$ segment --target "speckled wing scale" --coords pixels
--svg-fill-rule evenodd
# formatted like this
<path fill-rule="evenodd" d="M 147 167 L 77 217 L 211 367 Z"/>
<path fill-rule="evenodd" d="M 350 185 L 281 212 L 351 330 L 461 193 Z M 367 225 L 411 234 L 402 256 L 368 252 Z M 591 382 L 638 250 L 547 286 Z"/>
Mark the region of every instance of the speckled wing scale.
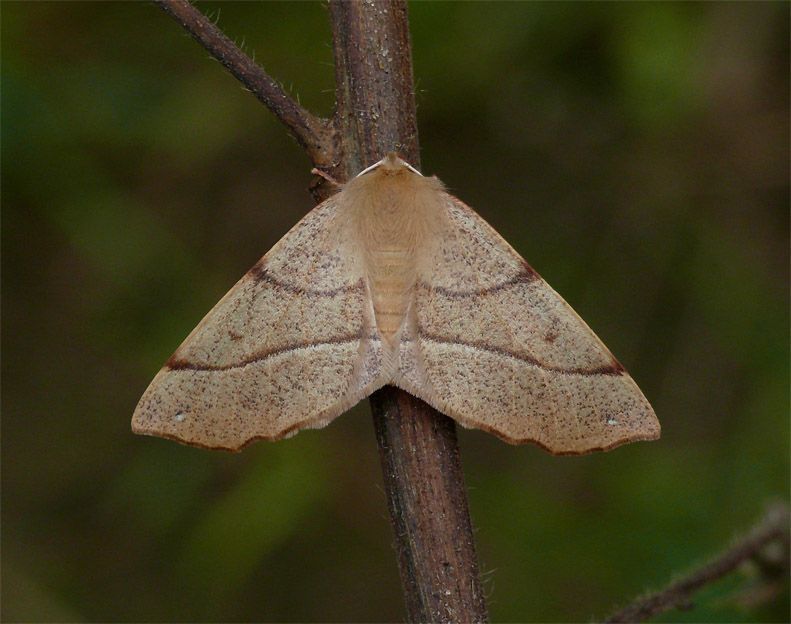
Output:
<path fill-rule="evenodd" d="M 511 443 L 533 442 L 557 454 L 576 454 L 612 448 L 626 442 L 658 438 L 660 428 L 654 412 L 630 376 L 580 318 L 478 214 L 445 191 L 437 179 L 425 177 L 391 153 L 308 214 L 216 305 L 165 365 L 144 394 L 132 419 L 135 432 L 167 437 L 198 446 L 236 450 L 256 439 L 279 439 L 307 427 L 321 427 L 385 383 L 399 386 L 466 426 L 486 430 Z"/>
<path fill-rule="evenodd" d="M 344 230 L 348 225 L 339 216 L 337 203 L 332 197 L 309 213 L 254 266 L 206 316 L 163 367 L 140 400 L 133 419 L 134 432 L 161 436 L 201 447 L 236 450 L 257 439 L 278 439 L 292 434 L 303 428 L 321 427 L 385 383 L 377 379 L 382 369 L 381 341 L 372 322 L 369 299 L 361 268 Z"/>
<path fill-rule="evenodd" d="M 576 454 L 609 449 L 626 442 L 658 438 L 659 424 L 652 409 L 630 376 L 572 308 L 474 211 L 454 197 L 445 195 L 448 223 L 437 252 L 418 278 L 414 302 L 415 313 L 411 331 L 402 345 L 402 387 L 468 427 L 484 429 L 511 443 L 533 442 L 556 454 Z"/>

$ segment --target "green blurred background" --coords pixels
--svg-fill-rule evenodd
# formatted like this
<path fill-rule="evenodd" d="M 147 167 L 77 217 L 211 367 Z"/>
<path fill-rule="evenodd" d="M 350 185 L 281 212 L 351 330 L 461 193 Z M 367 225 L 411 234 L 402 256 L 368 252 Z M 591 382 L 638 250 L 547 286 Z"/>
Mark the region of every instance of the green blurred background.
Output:
<path fill-rule="evenodd" d="M 311 207 L 309 161 L 265 109 L 162 12 L 148 3 L 2 3 L 2 245 L 3 279 L 2 616 L 4 621 L 378 621 L 403 619 L 402 600 L 369 408 L 364 402 L 327 428 L 275 443 L 259 443 L 237 455 L 199 450 L 129 433 L 133 407 L 158 368 L 216 300 Z M 761 515 L 768 500 L 786 497 L 789 487 L 788 279 L 789 191 L 789 3 L 509 3 L 414 3 L 410 7 L 424 172 L 438 175 L 454 193 L 479 210 L 582 315 L 631 372 L 655 407 L 663 426 L 663 439 L 580 458 L 552 457 L 533 446 L 511 447 L 482 432 L 460 430 L 462 455 L 492 618 L 501 621 L 589 621 L 712 554 Z M 331 43 L 326 6 L 313 3 L 200 3 L 237 40 L 310 109 L 328 116 L 334 103 Z M 663 621 L 787 621 L 788 593 L 753 608 L 735 577 L 705 591 L 693 612 L 668 614 Z"/>

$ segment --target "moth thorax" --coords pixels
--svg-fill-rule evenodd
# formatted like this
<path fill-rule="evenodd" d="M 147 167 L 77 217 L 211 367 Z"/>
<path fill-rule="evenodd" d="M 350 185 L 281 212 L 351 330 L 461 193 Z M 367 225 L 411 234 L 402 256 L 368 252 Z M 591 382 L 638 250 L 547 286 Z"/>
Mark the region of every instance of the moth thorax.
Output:
<path fill-rule="evenodd" d="M 367 271 L 377 325 L 384 339 L 391 344 L 403 322 L 416 276 L 416 257 L 422 241 L 421 230 L 413 212 L 414 207 L 401 205 L 397 202 L 374 202 L 370 216 L 372 221 L 366 251 Z"/>
<path fill-rule="evenodd" d="M 371 290 L 372 300 L 377 326 L 383 338 L 392 345 L 393 340 L 403 322 L 409 302 L 409 298 L 414 282 L 414 269 L 408 255 L 399 249 L 380 249 L 371 252 L 372 265 L 369 274 L 369 286 Z"/>
<path fill-rule="evenodd" d="M 424 178 L 403 168 L 391 170 L 376 170 L 349 184 L 349 196 L 372 299 L 377 327 L 384 340 L 392 346 L 403 323 L 411 299 L 419 268 L 437 228 L 433 225 L 439 212 L 439 186 L 435 180 Z"/>

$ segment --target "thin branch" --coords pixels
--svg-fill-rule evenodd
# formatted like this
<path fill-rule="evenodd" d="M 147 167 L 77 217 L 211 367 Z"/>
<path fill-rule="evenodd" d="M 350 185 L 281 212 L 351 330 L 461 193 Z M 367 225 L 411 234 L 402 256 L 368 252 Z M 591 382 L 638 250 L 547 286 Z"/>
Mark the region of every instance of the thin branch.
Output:
<path fill-rule="evenodd" d="M 481 586 L 454 421 L 443 415 L 421 401 L 394 387 L 387 386 L 370 397 L 389 505 L 409 622 L 484 622 L 488 619 L 485 598 Z"/>
<path fill-rule="evenodd" d="M 766 546 L 775 542 L 782 543 L 784 556 L 788 554 L 789 542 L 789 508 L 783 504 L 770 509 L 762 520 L 744 537 L 736 541 L 722 553 L 707 564 L 697 569 L 658 592 L 641 597 L 609 617 L 604 623 L 609 624 L 631 622 L 642 622 L 654 616 L 669 610 L 689 607 L 692 595 L 706 585 L 724 577 L 745 562 L 759 557 Z M 788 560 L 784 562 L 786 576 L 788 573 Z"/>
<path fill-rule="evenodd" d="M 483 622 L 488 616 L 480 581 L 454 422 L 418 399 L 396 388 L 387 386 L 370 396 L 374 421 L 408 617 L 410 622 Z M 351 1 L 330 0 L 335 55 L 337 103 L 335 124 L 338 129 L 345 170 L 338 173 L 346 178 L 381 158 L 384 153 L 393 150 L 419 168 L 419 151 L 407 6 L 404 0 Z"/>
<path fill-rule="evenodd" d="M 314 164 L 319 167 L 328 167 L 336 162 L 332 125 L 330 121 L 313 115 L 303 108 L 283 90 L 281 86 L 239 48 L 208 18 L 186 0 L 153 0 L 167 13 L 180 23 L 182 27 L 267 107 L 287 128 L 305 150 Z"/>

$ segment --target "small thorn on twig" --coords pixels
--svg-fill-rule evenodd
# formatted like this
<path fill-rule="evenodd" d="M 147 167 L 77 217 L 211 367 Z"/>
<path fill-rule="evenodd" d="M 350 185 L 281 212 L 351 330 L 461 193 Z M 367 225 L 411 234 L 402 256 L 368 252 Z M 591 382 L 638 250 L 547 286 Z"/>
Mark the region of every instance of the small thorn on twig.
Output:
<path fill-rule="evenodd" d="M 317 168 L 311 169 L 311 174 L 322 178 L 328 182 L 333 186 L 339 188 L 343 185 L 337 181 L 329 174 Z"/>

